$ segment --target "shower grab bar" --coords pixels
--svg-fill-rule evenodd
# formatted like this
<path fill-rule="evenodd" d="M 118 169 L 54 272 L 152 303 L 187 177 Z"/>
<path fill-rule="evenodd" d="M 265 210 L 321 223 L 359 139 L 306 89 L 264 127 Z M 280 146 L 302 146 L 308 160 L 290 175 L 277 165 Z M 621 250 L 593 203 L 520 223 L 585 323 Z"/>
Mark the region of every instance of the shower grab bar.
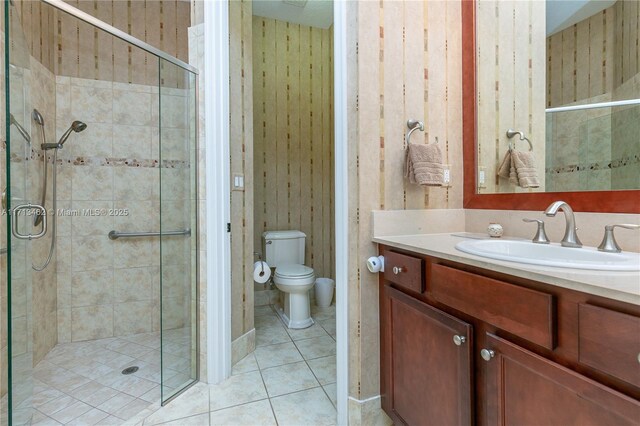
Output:
<path fill-rule="evenodd" d="M 146 237 L 167 236 L 183 236 L 181 235 L 190 236 L 191 234 L 191 229 L 188 228 L 183 230 L 160 232 L 120 232 L 113 230 L 108 233 L 109 239 L 114 240 L 121 238 Z"/>

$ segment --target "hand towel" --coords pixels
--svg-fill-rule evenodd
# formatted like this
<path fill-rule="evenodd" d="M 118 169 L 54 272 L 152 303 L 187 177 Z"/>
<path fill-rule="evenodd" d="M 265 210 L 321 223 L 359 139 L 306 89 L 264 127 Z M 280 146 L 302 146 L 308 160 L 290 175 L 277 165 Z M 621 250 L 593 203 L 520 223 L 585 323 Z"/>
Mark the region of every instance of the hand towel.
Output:
<path fill-rule="evenodd" d="M 512 158 L 512 151 L 508 150 L 499 167 L 498 172 L 499 176 L 509 180 L 509 183 L 515 185 L 519 185 L 518 178 L 516 170 L 515 165 Z"/>
<path fill-rule="evenodd" d="M 528 151 L 517 151 L 513 150 L 511 154 L 511 161 L 517 172 L 517 179 L 521 188 L 538 188 L 540 185 L 539 180 L 535 166 L 535 160 L 532 152 Z"/>
<path fill-rule="evenodd" d="M 416 144 L 409 144 L 407 148 L 405 166 L 405 177 L 409 178 L 410 183 L 416 183 L 420 185 L 433 186 L 442 186 L 444 179 L 444 170 L 442 162 L 442 153 L 437 143 L 433 143 L 428 145 Z"/>
<path fill-rule="evenodd" d="M 508 179 L 510 178 L 511 160 L 511 150 L 508 150 L 505 155 L 498 169 L 498 176 L 503 178 Z"/>
<path fill-rule="evenodd" d="M 539 187 L 539 181 L 535 167 L 535 160 L 532 152 L 525 152 L 513 150 L 508 150 L 498 169 L 498 176 L 509 179 L 509 183 L 520 186 L 524 188 L 535 188 Z"/>

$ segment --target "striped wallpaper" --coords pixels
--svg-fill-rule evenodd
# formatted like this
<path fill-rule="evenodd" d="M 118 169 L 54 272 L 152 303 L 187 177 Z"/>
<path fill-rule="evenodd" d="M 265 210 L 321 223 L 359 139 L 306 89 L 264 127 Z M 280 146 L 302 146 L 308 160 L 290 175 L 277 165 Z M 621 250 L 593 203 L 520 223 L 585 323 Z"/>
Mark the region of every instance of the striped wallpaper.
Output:
<path fill-rule="evenodd" d="M 252 76 L 254 72 L 252 64 L 252 4 L 250 0 L 229 2 L 230 56 L 230 123 L 229 131 L 230 139 L 230 173 L 244 174 L 245 187 L 243 191 L 232 191 L 230 195 L 231 205 L 231 276 L 232 288 L 231 293 L 232 315 L 231 321 L 232 339 L 236 339 L 254 328 L 254 311 L 253 252 L 260 249 L 257 245 L 254 251 L 254 196 L 253 161 L 254 157 L 253 136 L 253 88 Z"/>
<path fill-rule="evenodd" d="M 616 43 L 614 55 L 614 88 L 619 87 L 626 82 L 630 80 L 640 72 L 640 3 L 636 0 L 618 0 L 614 6 L 616 15 L 615 20 L 615 25 Z"/>
<path fill-rule="evenodd" d="M 459 1 L 402 1 L 384 0 L 376 2 L 347 2 L 347 77 L 349 161 L 349 339 L 350 343 L 349 396 L 362 400 L 379 394 L 379 358 L 378 277 L 367 270 L 363 260 L 377 253 L 377 245 L 371 242 L 371 210 L 462 208 L 462 145 L 461 5 Z M 451 165 L 452 186 L 448 188 L 426 188 L 410 184 L 403 178 L 403 165 L 405 157 L 404 135 L 408 118 L 424 120 L 426 133 L 414 133 L 413 143 L 433 142 L 437 135 L 446 161 Z"/>
<path fill-rule="evenodd" d="M 299 229 L 306 234 L 306 265 L 313 267 L 318 277 L 334 277 L 333 89 L 332 62 L 332 29 L 326 30 L 259 17 L 253 17 L 253 106 L 255 195 L 254 202 L 254 243 L 257 250 L 262 250 L 261 236 L 265 230 Z"/>
<path fill-rule="evenodd" d="M 544 189 L 545 134 L 545 24 L 545 3 L 541 1 L 495 0 L 478 0 L 476 6 L 477 55 L 476 60 L 477 102 L 477 134 L 478 166 L 485 169 L 485 186 L 478 191 L 484 193 L 536 191 Z M 498 179 L 497 170 L 508 149 L 510 140 L 505 136 L 509 128 L 523 131 L 532 143 L 541 187 L 537 189 L 525 189 L 509 184 L 507 179 Z M 527 143 L 517 141 L 516 149 L 529 150 Z"/>
<path fill-rule="evenodd" d="M 38 1 L 16 0 L 16 7 L 20 14 L 27 45 L 35 58 L 56 75 L 119 82 L 142 84 L 158 84 L 158 60 L 153 56 L 70 16 Z M 67 3 L 184 61 L 188 61 L 188 45 L 187 30 L 191 22 L 190 2 L 180 0 L 133 0 L 123 1 L 101 0 L 66 0 Z M 178 87 L 181 83 L 179 74 L 166 71 L 163 75 L 163 87 Z"/>
<path fill-rule="evenodd" d="M 546 103 L 547 107 L 555 107 L 595 97 L 613 91 L 613 79 L 615 29 L 615 5 L 593 16 L 548 37 L 546 41 L 547 59 L 547 78 Z"/>
<path fill-rule="evenodd" d="M 633 0 L 618 0 L 614 5 L 570 27 L 547 38 L 547 107 L 559 106 L 609 93 L 629 80 L 640 72 L 640 2 Z"/>

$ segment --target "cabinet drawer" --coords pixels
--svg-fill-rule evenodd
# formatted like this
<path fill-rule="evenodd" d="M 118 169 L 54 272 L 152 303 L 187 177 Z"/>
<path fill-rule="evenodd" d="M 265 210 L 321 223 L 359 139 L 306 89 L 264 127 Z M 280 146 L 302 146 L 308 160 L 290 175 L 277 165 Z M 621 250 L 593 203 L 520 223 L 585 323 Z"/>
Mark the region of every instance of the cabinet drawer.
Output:
<path fill-rule="evenodd" d="M 451 307 L 543 347 L 550 349 L 555 348 L 556 336 L 555 302 L 552 295 L 441 265 L 432 263 L 427 285 L 427 290 L 434 298 Z"/>
<path fill-rule="evenodd" d="M 579 304 L 579 362 L 609 374 L 634 385 L 640 387 L 640 318 L 608 309 L 586 304 Z"/>
<path fill-rule="evenodd" d="M 385 267 L 384 278 L 389 281 L 401 287 L 420 293 L 424 292 L 423 266 L 424 262 L 422 259 L 390 251 L 384 251 Z"/>

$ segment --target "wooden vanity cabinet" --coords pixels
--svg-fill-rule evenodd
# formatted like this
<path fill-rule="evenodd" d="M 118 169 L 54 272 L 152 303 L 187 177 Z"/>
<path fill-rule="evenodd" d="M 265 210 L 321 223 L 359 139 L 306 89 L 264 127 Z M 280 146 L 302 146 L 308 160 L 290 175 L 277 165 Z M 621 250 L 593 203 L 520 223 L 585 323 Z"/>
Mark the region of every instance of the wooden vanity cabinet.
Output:
<path fill-rule="evenodd" d="M 380 252 L 385 256 L 385 274 L 380 277 L 381 385 L 382 407 L 396 424 L 421 425 L 640 425 L 640 307 L 439 259 L 381 246 Z M 415 265 L 421 265 L 425 270 L 418 275 Z M 401 265 L 412 265 L 404 269 L 392 269 Z M 416 276 L 424 281 L 416 285 Z"/>
<path fill-rule="evenodd" d="M 382 356 L 385 366 L 383 379 L 387 392 L 384 399 L 385 409 L 396 424 L 408 424 L 413 425 L 428 424 L 440 425 L 452 422 L 458 425 L 468 425 L 472 423 L 472 402 L 471 398 L 472 370 L 472 341 L 473 337 L 471 325 L 401 292 L 385 284 L 384 288 L 385 318 L 381 320 L 384 325 L 382 338 L 384 347 L 393 348 Z"/>
<path fill-rule="evenodd" d="M 631 426 L 640 424 L 640 413 L 638 401 L 545 358 L 492 334 L 487 334 L 486 344 L 491 356 L 486 363 L 486 384 L 483 403 L 486 411 L 486 424 L 493 425 L 578 425 L 583 426 L 626 425 Z"/>

